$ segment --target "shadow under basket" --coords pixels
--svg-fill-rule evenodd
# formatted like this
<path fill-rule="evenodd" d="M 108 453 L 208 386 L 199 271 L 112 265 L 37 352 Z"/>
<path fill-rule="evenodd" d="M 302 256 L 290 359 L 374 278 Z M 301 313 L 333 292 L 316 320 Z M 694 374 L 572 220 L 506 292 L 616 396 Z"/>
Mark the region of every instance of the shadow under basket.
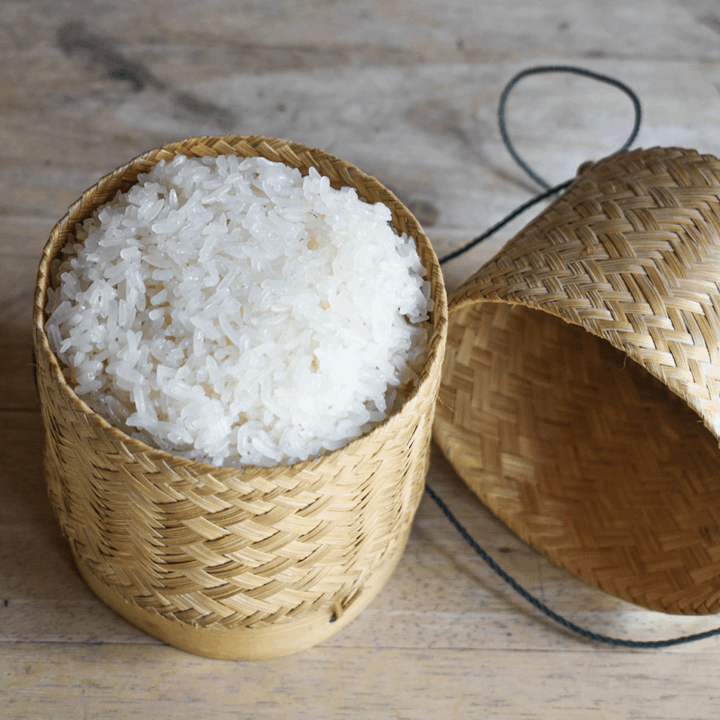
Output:
<path fill-rule="evenodd" d="M 611 594 L 650 609 L 683 614 L 717 613 L 720 609 L 720 449 L 720 160 L 688 150 L 656 148 L 622 153 L 583 167 L 571 186 L 450 297 L 448 343 L 434 428 L 435 438 L 457 471 L 482 501 L 520 537 L 574 575 Z"/>
<path fill-rule="evenodd" d="M 40 263 L 33 316 L 37 377 L 46 432 L 46 474 L 50 499 L 83 578 L 100 599 L 138 627 L 179 648 L 215 658 L 254 659 L 273 657 L 307 648 L 337 632 L 369 604 L 391 575 L 403 551 L 422 492 L 429 459 L 431 428 L 446 338 L 447 308 L 442 276 L 434 253 L 416 219 L 385 187 L 346 162 L 299 144 L 268 137 L 197 137 L 147 152 L 106 176 L 80 198 L 53 230 Z M 392 210 L 394 230 L 414 236 L 434 298 L 428 357 L 422 373 L 401 408 L 369 433 L 327 456 L 293 465 L 239 470 L 185 459 L 153 448 L 111 426 L 82 402 L 68 385 L 44 332 L 46 298 L 52 263 L 76 225 L 162 159 L 171 160 L 175 154 L 261 156 L 299 168 L 304 175 L 313 166 L 336 187 L 353 186 L 363 200 L 385 203 Z"/>

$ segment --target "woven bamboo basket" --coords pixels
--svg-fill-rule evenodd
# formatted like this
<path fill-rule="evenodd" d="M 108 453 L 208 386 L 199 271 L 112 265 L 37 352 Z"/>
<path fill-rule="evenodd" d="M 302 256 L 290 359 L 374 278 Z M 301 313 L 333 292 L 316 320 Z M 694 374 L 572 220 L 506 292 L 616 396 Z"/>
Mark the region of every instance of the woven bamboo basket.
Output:
<path fill-rule="evenodd" d="M 346 162 L 302 145 L 268 137 L 196 137 L 145 153 L 105 177 L 83 194 L 53 230 L 40 263 L 33 315 L 37 376 L 46 435 L 46 474 L 50 499 L 83 578 L 99 598 L 132 623 L 166 642 L 192 652 L 218 658 L 251 659 L 273 657 L 307 648 L 340 630 L 370 602 L 390 576 L 403 551 L 422 492 L 429 459 L 430 436 L 446 336 L 447 310 L 443 281 L 435 255 L 416 219 L 385 187 Z M 426 366 L 400 409 L 372 431 L 332 454 L 294 465 L 240 470 L 188 460 L 153 448 L 112 427 L 81 401 L 67 384 L 44 331 L 46 297 L 52 264 L 75 225 L 161 160 L 180 154 L 195 156 L 226 154 L 261 156 L 299 168 L 304 175 L 313 166 L 334 185 L 355 187 L 361 198 L 390 206 L 395 230 L 413 235 L 433 289 L 432 336 Z"/>
<path fill-rule="evenodd" d="M 584 167 L 568 189 L 450 297 L 448 343 L 434 428 L 436 439 L 459 474 L 486 505 L 518 535 L 557 564 L 602 590 L 648 608 L 687 615 L 720 611 L 720 171 L 720 160 L 688 150 L 656 148 L 622 153 Z"/>

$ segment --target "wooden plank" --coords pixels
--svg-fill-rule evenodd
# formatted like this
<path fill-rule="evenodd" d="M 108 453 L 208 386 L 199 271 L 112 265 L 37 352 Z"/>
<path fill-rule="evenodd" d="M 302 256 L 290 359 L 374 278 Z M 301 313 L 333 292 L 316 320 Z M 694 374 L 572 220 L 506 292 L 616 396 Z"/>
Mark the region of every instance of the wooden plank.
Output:
<path fill-rule="evenodd" d="M 530 0 L 516 0 L 504 6 L 467 0 L 456 0 L 449 6 L 441 0 L 391 0 L 381 5 L 365 0 L 330 9 L 322 0 L 309 0 L 301 9 L 293 4 L 273 3 L 268 6 L 248 1 L 206 0 L 187 16 L 176 14 L 172 0 L 130 0 L 121 7 L 107 0 L 95 0 L 92 25 L 113 37 L 118 42 L 145 49 L 164 44 L 180 48 L 235 50 L 235 62 L 242 62 L 242 53 L 248 55 L 238 69 L 245 73 L 288 67 L 310 72 L 319 62 L 303 61 L 303 55 L 317 54 L 324 64 L 393 64 L 401 61 L 400 49 L 408 52 L 408 62 L 429 62 L 437 58 L 472 63 L 530 54 L 550 48 L 590 60 L 612 56 L 660 61 L 678 58 L 720 59 L 717 41 L 720 13 L 713 0 L 697 0 L 682 4 L 638 0 L 631 9 L 606 0 L 590 3 L 583 0 L 548 0 L 539 6 Z M 26 10 L 44 6 L 36 0 L 17 6 L 7 6 L 0 48 L 11 50 L 48 42 L 59 25 L 87 17 L 81 0 L 74 0 L 48 17 Z M 257 47 L 286 51 L 277 58 L 251 57 Z M 215 61 L 219 70 L 227 66 L 229 61 Z M 642 27 L 643 33 L 633 33 L 633 25 Z"/>
<path fill-rule="evenodd" d="M 0 677 L 4 678 L 0 707 L 6 720 L 30 719 L 123 718 L 149 716 L 159 720 L 177 718 L 179 707 L 192 718 L 308 718 L 327 719 L 368 717 L 435 718 L 467 717 L 572 720 L 684 718 L 698 720 L 714 717 L 720 691 L 708 688 L 703 667 L 686 654 L 607 651 L 588 653 L 426 650 L 318 649 L 293 657 L 254 663 L 220 661 L 196 657 L 162 646 L 63 645 L 48 643 L 0 647 Z"/>
<path fill-rule="evenodd" d="M 27 343 L 0 343 L 0 355 L 3 359 L 3 367 L 0 373 L 0 410 L 14 410 L 39 409 L 39 402 L 33 372 L 32 346 Z"/>
<path fill-rule="evenodd" d="M 39 259 L 39 255 L 35 257 L 16 257 L 4 259 L 0 263 L 0 279 L 3 289 L 0 299 L 0 342 L 8 347 L 7 353 L 18 346 L 29 348 L 32 342 L 32 307 Z M 23 349 L 11 362 L 13 366 L 5 368 L 3 373 L 18 372 L 18 363 L 22 363 Z"/>

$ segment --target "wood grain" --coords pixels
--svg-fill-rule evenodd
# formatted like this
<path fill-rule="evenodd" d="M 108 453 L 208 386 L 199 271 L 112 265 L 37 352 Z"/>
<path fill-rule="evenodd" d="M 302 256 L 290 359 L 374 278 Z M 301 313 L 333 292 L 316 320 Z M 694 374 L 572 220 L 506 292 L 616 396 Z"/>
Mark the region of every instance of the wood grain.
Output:
<path fill-rule="evenodd" d="M 251 663 L 208 660 L 167 647 L 125 622 L 93 597 L 75 570 L 46 498 L 40 458 L 43 436 L 30 364 L 30 310 L 40 252 L 52 226 L 84 190 L 121 163 L 165 142 L 209 132 L 263 133 L 318 146 L 375 175 L 413 209 L 440 255 L 454 249 L 530 197 L 535 190 L 502 148 L 495 115 L 501 89 L 516 71 L 539 64 L 576 64 L 623 79 L 642 97 L 645 118 L 637 146 L 680 145 L 720 156 L 720 3 L 716 0 L 565 1 L 405 0 L 300 3 L 203 0 L 193 3 L 164 0 L 64 0 L 61 4 L 32 0 L 0 4 L 0 476 L 0 718 L 218 718 L 537 718 L 579 720 L 613 718 L 716 718 L 718 702 L 716 639 L 663 651 L 614 650 L 591 644 L 558 629 L 505 586 L 476 558 L 428 498 L 422 501 L 408 546 L 395 574 L 371 606 L 338 635 L 312 650 L 274 661 Z M 483 545 L 526 587 L 571 619 L 598 631 L 638 639 L 669 637 L 716 627 L 720 619 L 671 617 L 639 609 L 586 586 L 534 553 L 482 507 L 436 450 L 428 479 Z M 509 129 L 520 151 L 545 178 L 558 181 L 571 177 L 580 163 L 619 148 L 630 130 L 632 109 L 622 93 L 580 78 L 555 76 L 520 83 L 510 101 Z M 444 267 L 450 290 L 465 280 L 530 218 L 521 218 L 491 241 Z"/>
<path fill-rule="evenodd" d="M 10 700 L 6 706 L 10 718 L 34 720 L 40 716 L 63 720 L 149 716 L 161 720 L 177 718 L 179 707 L 191 717 L 225 720 L 298 717 L 331 720 L 342 718 L 505 718 L 546 717 L 561 720 L 595 720 L 608 717 L 705 719 L 707 704 L 718 700 L 717 691 L 708 692 L 705 678 L 694 672 L 685 655 L 669 655 L 661 667 L 650 669 L 634 655 L 615 657 L 612 652 L 566 653 L 541 662 L 532 654 L 503 650 L 474 652 L 470 663 L 466 650 L 435 650 L 328 648 L 316 650 L 310 658 L 284 659 L 240 667 L 222 661 L 180 658 L 168 647 L 39 644 L 20 647 L 13 665 L 0 658 L 0 668 Z"/>

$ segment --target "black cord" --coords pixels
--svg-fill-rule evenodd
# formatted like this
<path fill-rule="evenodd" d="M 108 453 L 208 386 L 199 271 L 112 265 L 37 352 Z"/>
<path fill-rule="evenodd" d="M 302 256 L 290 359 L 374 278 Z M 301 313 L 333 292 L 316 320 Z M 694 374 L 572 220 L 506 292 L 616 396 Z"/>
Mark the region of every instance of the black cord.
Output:
<path fill-rule="evenodd" d="M 618 152 L 629 149 L 639 133 L 642 115 L 641 105 L 638 96 L 625 84 L 614 78 L 581 68 L 570 66 L 540 66 L 524 70 L 511 79 L 502 93 L 498 109 L 499 128 L 504 144 L 515 161 L 533 180 L 546 190 L 552 190 L 551 185 L 537 175 L 519 155 L 515 149 L 509 137 L 505 122 L 507 98 L 514 87 L 525 77 L 537 74 L 563 72 L 583 76 L 612 85 L 626 93 L 633 103 L 635 115 L 634 125 L 629 137 Z"/>
<path fill-rule="evenodd" d="M 593 641 L 629 648 L 664 648 L 712 637 L 720 634 L 720 628 L 667 640 L 649 641 L 638 641 L 615 638 L 587 630 L 568 620 L 554 611 L 524 588 L 498 565 L 492 558 L 474 539 L 441 499 L 430 486 L 426 485 L 426 491 L 468 544 L 485 562 L 493 571 L 527 601 L 551 619 L 571 631 Z"/>
<path fill-rule="evenodd" d="M 504 143 L 510 154 L 519 166 L 546 191 L 520 206 L 486 231 L 460 248 L 442 257 L 439 261 L 441 265 L 460 256 L 491 236 L 528 209 L 553 195 L 557 195 L 571 184 L 572 178 L 553 187 L 537 175 L 516 151 L 506 128 L 506 105 L 509 94 L 519 81 L 525 77 L 541 73 L 564 72 L 580 75 L 615 86 L 628 95 L 634 106 L 634 124 L 629 136 L 618 152 L 629 149 L 639 133 L 642 116 L 641 103 L 636 93 L 630 88 L 619 80 L 581 68 L 570 66 L 540 66 L 523 70 L 511 79 L 502 92 L 498 108 L 499 129 Z"/>
<path fill-rule="evenodd" d="M 568 187 L 573 181 L 569 180 L 556 186 L 528 201 L 517 208 L 493 226 L 476 238 L 460 248 L 446 255 L 438 260 L 441 265 L 463 254 L 483 241 L 491 236 L 526 210 L 545 199 Z"/>
<path fill-rule="evenodd" d="M 464 246 L 439 259 L 441 265 L 463 254 L 496 232 L 527 209 L 571 185 L 572 179 L 552 187 L 536 174 L 517 154 L 508 135 L 505 124 L 505 108 L 508 95 L 517 82 L 526 76 L 547 72 L 570 72 L 611 84 L 625 92 L 632 100 L 635 111 L 635 120 L 632 132 L 620 151 L 628 150 L 637 137 L 641 121 L 641 107 L 639 98 L 628 86 L 613 78 L 572 66 L 541 66 L 522 71 L 510 81 L 503 91 L 498 110 L 500 129 L 503 140 L 511 155 L 522 169 L 547 191 L 520 206 L 485 232 Z M 720 628 L 667 640 L 649 641 L 638 641 L 615 638 L 584 629 L 555 612 L 524 588 L 498 565 L 486 551 L 479 545 L 436 493 L 426 484 L 426 491 L 468 544 L 495 573 L 527 601 L 551 619 L 570 631 L 592 641 L 628 648 L 664 648 L 687 643 L 720 635 Z"/>

